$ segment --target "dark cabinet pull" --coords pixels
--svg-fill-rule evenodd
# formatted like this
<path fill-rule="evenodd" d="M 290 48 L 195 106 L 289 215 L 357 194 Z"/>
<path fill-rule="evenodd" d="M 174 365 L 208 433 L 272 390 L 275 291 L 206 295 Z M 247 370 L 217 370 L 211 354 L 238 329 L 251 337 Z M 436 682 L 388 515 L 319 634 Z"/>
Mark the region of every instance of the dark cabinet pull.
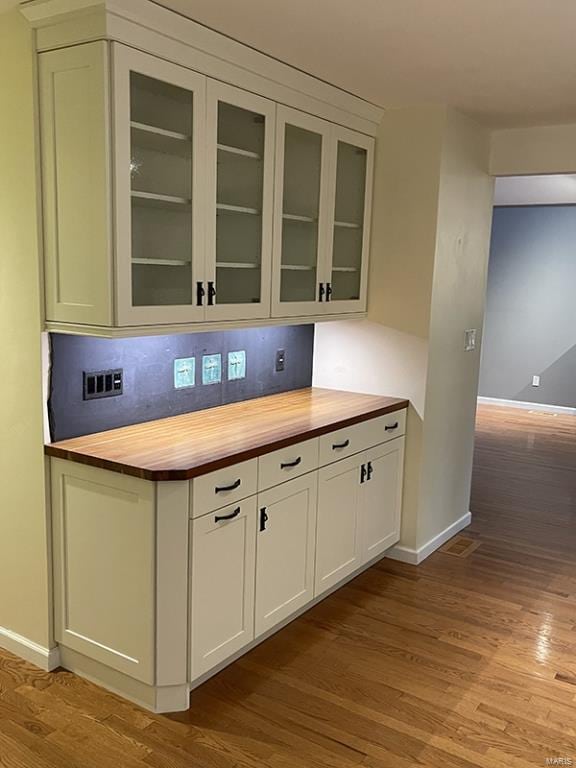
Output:
<path fill-rule="evenodd" d="M 362 463 L 361 467 L 360 484 L 364 483 L 366 479 L 366 465 Z"/>
<path fill-rule="evenodd" d="M 350 439 L 346 439 L 343 443 L 333 444 L 332 446 L 332 450 L 341 449 L 348 447 L 350 443 Z"/>
<path fill-rule="evenodd" d="M 331 284 L 329 281 L 326 285 L 326 300 L 327 302 L 331 301 L 331 298 L 333 291 Z"/>
<path fill-rule="evenodd" d="M 233 512 L 227 515 L 215 516 L 215 523 L 225 520 L 230 520 L 235 518 L 239 515 L 241 511 L 241 507 L 237 507 Z"/>
<path fill-rule="evenodd" d="M 282 469 L 295 467 L 297 466 L 301 463 L 302 459 L 303 458 L 299 457 L 294 460 L 295 461 L 282 463 L 281 462 L 280 467 Z"/>
<path fill-rule="evenodd" d="M 205 290 L 202 282 L 198 281 L 197 283 L 196 296 L 197 302 L 197 306 L 203 306 L 203 299 L 205 295 Z"/>
<path fill-rule="evenodd" d="M 319 300 L 321 303 L 324 299 L 325 293 L 324 283 L 320 282 L 319 285 Z"/>
<path fill-rule="evenodd" d="M 367 467 L 366 480 L 369 481 L 372 479 L 373 470 L 373 466 L 370 460 L 367 464 Z"/>
<path fill-rule="evenodd" d="M 395 422 L 394 424 L 385 426 L 385 431 L 389 431 L 397 429 L 399 426 L 399 422 Z"/>
<path fill-rule="evenodd" d="M 214 305 L 214 300 L 216 296 L 216 290 L 213 281 L 208 281 L 207 286 L 208 284 L 208 299 L 207 303 L 209 307 Z"/>
<path fill-rule="evenodd" d="M 229 486 L 219 487 L 215 487 L 215 493 L 230 491 L 237 489 L 241 484 L 241 479 L 237 479 L 234 483 Z"/>
<path fill-rule="evenodd" d="M 266 524 L 269 518 L 266 512 L 266 507 L 264 507 L 260 509 L 260 524 L 259 528 L 260 532 L 265 531 L 266 529 Z"/>

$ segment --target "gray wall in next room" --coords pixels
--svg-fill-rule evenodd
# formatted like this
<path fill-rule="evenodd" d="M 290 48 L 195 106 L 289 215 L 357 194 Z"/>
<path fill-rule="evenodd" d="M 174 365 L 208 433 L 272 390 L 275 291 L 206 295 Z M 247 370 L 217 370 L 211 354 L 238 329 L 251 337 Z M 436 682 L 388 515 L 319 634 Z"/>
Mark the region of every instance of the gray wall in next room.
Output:
<path fill-rule="evenodd" d="M 563 406 L 576 407 L 576 206 L 569 205 L 495 207 L 488 277 L 488 289 L 479 392 L 480 396 Z M 541 376 L 541 386 L 532 386 L 532 375 Z"/>
<path fill-rule="evenodd" d="M 240 329 L 228 331 L 118 339 L 106 339 L 58 334 L 51 334 L 51 374 L 49 408 L 52 437 L 54 441 L 239 401 L 311 386 L 314 337 L 314 325 Z M 124 373 L 124 394 L 115 397 L 83 401 L 83 372 L 122 368 Z M 184 389 L 174 389 L 173 363 L 175 359 L 195 356 L 196 360 L 196 386 Z M 202 385 L 202 355 L 222 353 L 222 384 Z M 246 350 L 246 378 L 238 380 L 226 381 L 226 359 L 228 351 Z M 275 356 L 278 349 L 285 349 L 285 371 L 275 371 Z"/>

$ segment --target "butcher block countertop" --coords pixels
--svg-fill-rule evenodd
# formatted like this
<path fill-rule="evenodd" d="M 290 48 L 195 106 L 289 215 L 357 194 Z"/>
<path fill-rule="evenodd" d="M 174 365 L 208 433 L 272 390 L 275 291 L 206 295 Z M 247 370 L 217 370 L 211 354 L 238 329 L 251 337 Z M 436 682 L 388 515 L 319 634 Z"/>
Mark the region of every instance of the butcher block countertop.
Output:
<path fill-rule="evenodd" d="M 53 443 L 44 447 L 47 455 L 127 474 L 152 481 L 185 480 L 268 453 L 301 441 L 408 407 L 408 400 L 323 389 L 309 388 L 236 403 Z"/>

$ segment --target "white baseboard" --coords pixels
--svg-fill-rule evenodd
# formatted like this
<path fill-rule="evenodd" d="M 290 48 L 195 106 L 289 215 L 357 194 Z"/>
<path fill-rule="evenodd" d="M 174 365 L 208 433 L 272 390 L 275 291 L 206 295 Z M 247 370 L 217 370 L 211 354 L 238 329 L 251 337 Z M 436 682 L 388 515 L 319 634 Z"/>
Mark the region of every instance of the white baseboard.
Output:
<path fill-rule="evenodd" d="M 395 560 L 414 565 L 418 565 L 422 562 L 430 555 L 460 531 L 468 526 L 471 521 L 471 513 L 468 512 L 417 550 L 399 545 L 392 547 L 387 553 L 387 557 Z"/>
<path fill-rule="evenodd" d="M 42 646 L 33 641 L 5 628 L 0 627 L 0 647 L 28 661 L 46 671 L 51 671 L 60 666 L 60 655 L 58 647 L 50 649 Z"/>
<path fill-rule="evenodd" d="M 537 403 L 504 399 L 498 398 L 482 397 L 478 396 L 477 400 L 479 404 L 482 404 L 516 408 L 529 410 L 571 415 L 576 415 L 576 408 L 572 407 L 561 406 Z"/>

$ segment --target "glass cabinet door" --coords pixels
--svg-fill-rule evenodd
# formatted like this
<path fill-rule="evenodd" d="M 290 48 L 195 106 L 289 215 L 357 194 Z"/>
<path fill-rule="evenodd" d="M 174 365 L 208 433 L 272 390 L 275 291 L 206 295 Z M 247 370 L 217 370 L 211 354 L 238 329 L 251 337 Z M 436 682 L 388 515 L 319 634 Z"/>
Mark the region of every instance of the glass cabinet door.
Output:
<path fill-rule="evenodd" d="M 267 100 L 214 81 L 208 81 L 208 125 L 207 180 L 209 207 L 207 213 L 207 245 L 206 320 L 268 317 L 270 308 L 271 242 L 272 237 L 273 151 L 275 104 Z"/>
<path fill-rule="evenodd" d="M 278 107 L 277 128 L 273 296 L 273 314 L 278 317 L 313 314 L 321 311 L 320 303 L 326 299 L 326 284 L 323 275 L 327 243 L 327 228 L 329 220 L 329 203 L 326 184 L 329 159 L 329 124 L 321 120 L 285 107 Z"/>
<path fill-rule="evenodd" d="M 367 264 L 371 201 L 373 154 L 374 140 L 343 128 L 335 127 L 332 152 L 335 164 L 334 175 L 334 204 L 333 208 L 331 262 L 328 272 L 328 302 L 339 305 L 325 310 L 329 312 L 364 311 L 366 304 Z"/>
<path fill-rule="evenodd" d="M 205 92 L 205 78 L 185 69 L 120 46 L 114 46 L 115 91 L 117 206 L 118 311 L 120 324 L 194 321 L 202 319 L 204 310 L 197 300 L 197 283 L 203 279 L 202 244 L 199 238 L 199 144 L 203 131 Z"/>

